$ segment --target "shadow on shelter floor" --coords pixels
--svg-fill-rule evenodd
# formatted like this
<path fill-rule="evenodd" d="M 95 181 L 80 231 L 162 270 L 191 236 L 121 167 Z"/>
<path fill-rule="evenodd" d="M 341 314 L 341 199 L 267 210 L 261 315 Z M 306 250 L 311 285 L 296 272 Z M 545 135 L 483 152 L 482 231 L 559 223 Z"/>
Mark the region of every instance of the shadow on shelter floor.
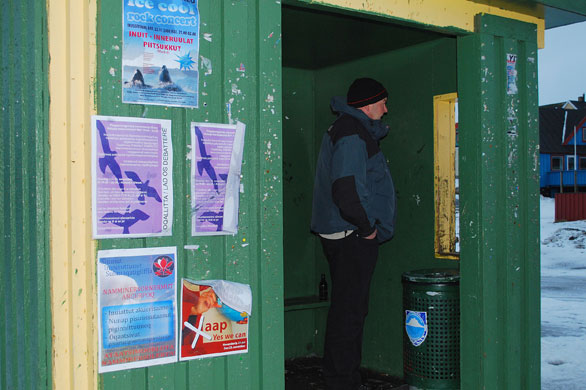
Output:
<path fill-rule="evenodd" d="M 285 390 L 325 390 L 325 385 L 322 375 L 322 359 L 319 357 L 306 357 L 285 360 Z M 384 374 L 365 369 L 361 369 L 363 382 L 368 390 L 386 390 L 390 389 L 397 390 L 405 390 L 409 387 L 403 383 L 402 379 Z"/>

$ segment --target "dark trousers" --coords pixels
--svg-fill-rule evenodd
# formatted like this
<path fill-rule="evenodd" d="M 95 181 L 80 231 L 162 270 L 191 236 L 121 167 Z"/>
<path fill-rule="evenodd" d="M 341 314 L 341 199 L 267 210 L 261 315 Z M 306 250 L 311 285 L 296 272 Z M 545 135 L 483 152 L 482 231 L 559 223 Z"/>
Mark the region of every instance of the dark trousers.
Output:
<path fill-rule="evenodd" d="M 335 240 L 321 239 L 323 250 L 329 264 L 331 281 L 331 300 L 327 323 L 324 354 L 324 377 L 328 389 L 342 390 L 349 389 L 355 389 L 362 383 L 359 370 L 361 361 L 363 329 L 366 316 L 368 312 L 369 292 L 372 275 L 377 261 L 379 245 L 377 240 L 367 240 L 352 234 L 346 238 Z"/>

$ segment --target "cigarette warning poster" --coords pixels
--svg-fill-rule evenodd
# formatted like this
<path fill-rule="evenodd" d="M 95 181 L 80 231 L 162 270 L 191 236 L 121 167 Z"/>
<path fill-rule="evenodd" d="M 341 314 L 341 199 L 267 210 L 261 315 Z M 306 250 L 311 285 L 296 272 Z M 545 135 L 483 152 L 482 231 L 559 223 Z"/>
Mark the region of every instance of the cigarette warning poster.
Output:
<path fill-rule="evenodd" d="M 123 103 L 133 103 L 185 107 L 198 107 L 198 97 L 199 18 L 198 5 L 197 0 L 123 0 L 124 8 L 123 16 L 122 97 Z"/>
<path fill-rule="evenodd" d="M 223 280 L 212 280 L 192 281 L 182 278 L 182 293 L 181 304 L 182 308 L 181 325 L 182 330 L 180 360 L 186 360 L 242 353 L 246 353 L 248 349 L 248 324 L 252 303 L 252 293 L 249 285 Z"/>
<path fill-rule="evenodd" d="M 236 234 L 238 227 L 238 216 L 241 166 L 244 142 L 245 125 L 239 121 L 236 125 L 232 125 L 192 122 L 191 127 L 192 157 L 191 179 L 192 204 L 192 236 L 207 235 Z"/>
<path fill-rule="evenodd" d="M 99 345 L 99 369 L 100 373 L 167 363 L 177 361 L 176 269 L 176 247 L 162 247 L 158 248 L 109 250 L 98 251 L 98 313 Z"/>
<path fill-rule="evenodd" d="M 93 235 L 95 239 L 158 236 L 172 235 L 173 203 L 171 121 L 154 119 L 119 117 L 92 116 L 92 191 Z"/>

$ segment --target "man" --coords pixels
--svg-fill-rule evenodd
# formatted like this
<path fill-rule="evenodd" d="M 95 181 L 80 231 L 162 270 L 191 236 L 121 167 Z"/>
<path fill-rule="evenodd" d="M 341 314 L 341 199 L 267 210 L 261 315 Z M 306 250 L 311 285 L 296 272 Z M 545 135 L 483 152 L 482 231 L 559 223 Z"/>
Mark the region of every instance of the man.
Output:
<path fill-rule="evenodd" d="M 378 256 L 379 244 L 393 238 L 395 222 L 395 196 L 394 187 L 385 157 L 379 147 L 379 141 L 388 134 L 389 128 L 380 120 L 387 111 L 387 90 L 378 82 L 369 78 L 361 78 L 354 81 L 348 90 L 347 97 L 334 97 L 331 102 L 331 108 L 338 116 L 323 138 L 317 164 L 314 188 L 311 230 L 319 235 L 325 255 L 328 260 L 332 285 L 331 302 L 327 323 L 324 357 L 324 376 L 328 389 L 357 389 L 361 387 L 360 368 L 364 320 L 367 314 L 370 283 Z"/>

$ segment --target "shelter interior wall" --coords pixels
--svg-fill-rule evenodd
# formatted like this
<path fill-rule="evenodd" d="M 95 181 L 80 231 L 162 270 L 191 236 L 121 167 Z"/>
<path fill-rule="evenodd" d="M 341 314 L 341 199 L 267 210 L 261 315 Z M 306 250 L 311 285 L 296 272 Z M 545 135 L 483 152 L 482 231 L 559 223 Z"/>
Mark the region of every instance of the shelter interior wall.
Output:
<path fill-rule="evenodd" d="M 311 202 L 316 159 L 323 134 L 335 118 L 329 107 L 331 96 L 344 95 L 348 86 L 356 77 L 372 77 L 382 82 L 389 91 L 388 107 L 390 112 L 383 120 L 390 125 L 390 132 L 380 145 L 389 162 L 397 193 L 398 208 L 396 235 L 392 241 L 382 246 L 372 283 L 369 313 L 365 328 L 363 352 L 363 366 L 402 376 L 402 345 L 403 339 L 401 274 L 407 270 L 457 266 L 453 261 L 435 259 L 434 254 L 434 202 L 433 95 L 456 92 L 456 38 L 446 37 L 318 69 L 303 69 L 288 67 L 284 62 L 283 75 L 283 118 L 284 282 L 285 299 L 317 295 L 320 273 L 327 273 L 327 263 L 324 259 L 318 239 L 310 233 Z M 285 354 L 287 358 L 323 353 L 323 340 L 327 307 L 285 313 Z M 385 39 L 394 39 L 391 34 Z"/>

